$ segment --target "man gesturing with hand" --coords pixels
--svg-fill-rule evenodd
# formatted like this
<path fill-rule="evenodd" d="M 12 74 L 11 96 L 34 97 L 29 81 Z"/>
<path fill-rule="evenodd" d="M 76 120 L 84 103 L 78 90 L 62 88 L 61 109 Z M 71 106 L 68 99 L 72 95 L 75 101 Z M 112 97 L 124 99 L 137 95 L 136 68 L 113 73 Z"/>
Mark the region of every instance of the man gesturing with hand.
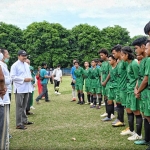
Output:
<path fill-rule="evenodd" d="M 30 93 L 32 92 L 31 83 L 30 83 L 32 80 L 31 72 L 30 71 L 29 66 L 26 62 L 27 57 L 27 53 L 23 50 L 20 50 L 18 53 L 18 61 L 17 61 L 12 65 L 10 74 L 12 79 L 14 88 L 13 88 L 15 96 L 16 104 L 16 129 L 27 129 L 25 125 L 29 125 L 34 123 L 27 120 L 26 112 L 26 108 L 28 100 L 29 94 Z"/>

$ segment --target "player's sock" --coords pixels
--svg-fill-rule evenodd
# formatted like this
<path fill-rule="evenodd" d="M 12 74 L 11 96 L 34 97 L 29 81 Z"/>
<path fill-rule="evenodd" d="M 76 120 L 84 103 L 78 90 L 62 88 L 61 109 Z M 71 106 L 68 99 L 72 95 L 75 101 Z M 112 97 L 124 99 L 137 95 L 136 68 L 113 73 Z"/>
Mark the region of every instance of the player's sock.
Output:
<path fill-rule="evenodd" d="M 112 104 L 113 106 L 112 113 L 114 116 L 114 103 Z"/>
<path fill-rule="evenodd" d="M 108 102 L 107 104 L 108 99 L 103 100 L 105 101 L 105 105 L 106 113 L 109 113 L 107 112 L 107 108 Z"/>
<path fill-rule="evenodd" d="M 96 105 L 96 102 L 97 98 L 95 97 L 93 97 L 93 105 L 97 106 Z"/>
<path fill-rule="evenodd" d="M 75 98 L 76 96 L 76 90 L 74 89 L 72 89 L 72 97 Z"/>
<path fill-rule="evenodd" d="M 118 104 L 119 110 L 118 111 L 119 119 L 123 124 L 124 122 L 124 106 L 123 106 L 120 104 Z"/>
<path fill-rule="evenodd" d="M 81 101 L 81 96 L 79 92 L 78 94 L 78 98 L 79 102 L 78 100 L 79 104 Z"/>
<path fill-rule="evenodd" d="M 145 137 L 145 141 L 148 142 L 150 141 L 150 125 L 147 119 L 144 118 L 144 125 Z"/>
<path fill-rule="evenodd" d="M 142 126 L 143 121 L 142 116 L 143 115 L 136 115 L 136 133 L 140 136 L 141 136 Z"/>
<path fill-rule="evenodd" d="M 113 113 L 114 105 L 112 104 L 108 105 L 107 106 L 108 118 L 111 118 L 111 114 Z"/>
<path fill-rule="evenodd" d="M 101 106 L 102 98 L 98 98 L 99 104 L 99 106 Z"/>
<path fill-rule="evenodd" d="M 131 133 L 132 132 L 134 131 L 134 114 L 132 113 L 127 113 L 128 118 L 128 122 Z"/>
<path fill-rule="evenodd" d="M 117 107 L 116 105 L 117 109 L 117 118 L 119 121 L 119 108 L 118 103 L 116 103 Z"/>
<path fill-rule="evenodd" d="M 88 103 L 92 102 L 91 101 L 90 98 L 91 98 L 90 94 L 87 95 Z"/>
<path fill-rule="evenodd" d="M 93 103 L 93 95 L 91 95 L 91 103 Z"/>
<path fill-rule="evenodd" d="M 82 98 L 82 102 L 85 103 L 84 97 L 84 93 L 82 93 L 81 96 Z"/>

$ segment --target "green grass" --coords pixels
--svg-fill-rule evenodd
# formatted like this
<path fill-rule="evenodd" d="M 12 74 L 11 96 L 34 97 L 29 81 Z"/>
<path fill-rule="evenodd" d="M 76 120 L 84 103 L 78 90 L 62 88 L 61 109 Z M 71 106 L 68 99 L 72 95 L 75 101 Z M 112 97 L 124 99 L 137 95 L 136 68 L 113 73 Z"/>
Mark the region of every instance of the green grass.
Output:
<path fill-rule="evenodd" d="M 13 97 L 11 105 L 10 124 L 10 132 L 13 137 L 10 141 L 10 149 L 27 150 L 99 150 L 142 150 L 146 149 L 146 146 L 140 146 L 134 145 L 132 141 L 128 141 L 127 138 L 129 136 L 120 136 L 120 132 L 125 128 L 124 127 L 116 128 L 111 127 L 111 122 L 105 122 L 105 123 L 101 121 L 100 114 L 104 113 L 104 107 L 99 110 L 89 108 L 89 105 L 85 105 L 81 106 L 74 103 L 70 102 L 71 98 L 71 88 L 70 84 L 71 80 L 70 77 L 63 77 L 63 82 L 60 86 L 60 91 L 62 94 L 58 96 L 54 95 L 53 85 L 49 84 L 49 94 L 51 101 L 50 103 L 47 103 L 42 100 L 40 105 L 34 104 L 35 110 L 31 110 L 36 114 L 28 117 L 28 120 L 34 122 L 34 124 L 28 127 L 28 129 L 24 131 L 15 129 L 15 102 Z M 37 89 L 34 96 L 37 97 Z M 76 138 L 76 141 L 73 141 L 72 138 Z M 126 123 L 127 125 L 127 120 L 125 116 Z"/>

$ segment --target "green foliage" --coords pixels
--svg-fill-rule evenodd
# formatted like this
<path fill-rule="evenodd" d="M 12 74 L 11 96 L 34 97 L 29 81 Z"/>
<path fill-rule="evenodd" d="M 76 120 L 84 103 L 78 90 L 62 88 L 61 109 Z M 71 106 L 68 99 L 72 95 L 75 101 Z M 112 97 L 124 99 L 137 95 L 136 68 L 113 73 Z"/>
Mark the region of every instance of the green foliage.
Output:
<path fill-rule="evenodd" d="M 15 61 L 17 60 L 17 53 L 19 49 L 22 49 L 22 45 L 24 44 L 23 38 L 23 34 L 21 29 L 20 29 L 16 26 L 10 24 L 6 24 L 2 22 L 0 22 L 0 47 L 3 48 L 8 49 L 10 53 L 11 57 L 9 62 L 9 66 L 11 66 L 14 62 Z"/>
<path fill-rule="evenodd" d="M 130 44 L 132 40 L 129 35 L 128 30 L 117 25 L 113 27 L 108 27 L 101 30 L 95 26 L 91 26 L 87 24 L 80 24 L 74 27 L 70 30 L 68 30 L 61 25 L 57 23 L 51 23 L 44 21 L 42 22 L 34 22 L 31 24 L 23 31 L 17 27 L 13 25 L 9 25 L 4 23 L 0 23 L 0 47 L 3 47 L 9 50 L 11 55 L 10 66 L 17 58 L 17 52 L 19 49 L 23 49 L 27 51 L 31 60 L 31 63 L 35 68 L 40 65 L 43 61 L 47 62 L 49 67 L 55 67 L 58 63 L 62 65 L 62 67 L 70 67 L 72 64 L 72 60 L 75 58 L 79 60 L 82 65 L 86 61 L 91 61 L 91 59 L 99 57 L 97 53 L 101 48 L 105 48 L 109 50 L 115 45 L 118 44 L 125 46 Z"/>

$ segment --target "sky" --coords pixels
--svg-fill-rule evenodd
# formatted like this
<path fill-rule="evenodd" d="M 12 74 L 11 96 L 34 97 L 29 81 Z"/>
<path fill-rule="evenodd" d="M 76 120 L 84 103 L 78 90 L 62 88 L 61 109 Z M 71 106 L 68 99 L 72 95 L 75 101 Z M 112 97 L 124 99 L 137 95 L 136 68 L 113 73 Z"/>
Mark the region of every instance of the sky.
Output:
<path fill-rule="evenodd" d="M 86 23 L 93 26 L 97 26 L 101 30 L 106 27 L 110 26 L 119 25 L 126 29 L 130 32 L 130 36 L 132 37 L 136 35 L 144 35 L 143 29 L 146 23 L 150 21 L 150 0 L 92 0 L 0 0 L 0 21 L 6 23 L 15 25 L 21 28 L 21 29 L 25 29 L 27 26 L 33 22 L 38 22 L 47 21 L 51 23 L 60 23 L 64 28 L 70 29 L 76 25 L 78 25 L 82 23 Z"/>

